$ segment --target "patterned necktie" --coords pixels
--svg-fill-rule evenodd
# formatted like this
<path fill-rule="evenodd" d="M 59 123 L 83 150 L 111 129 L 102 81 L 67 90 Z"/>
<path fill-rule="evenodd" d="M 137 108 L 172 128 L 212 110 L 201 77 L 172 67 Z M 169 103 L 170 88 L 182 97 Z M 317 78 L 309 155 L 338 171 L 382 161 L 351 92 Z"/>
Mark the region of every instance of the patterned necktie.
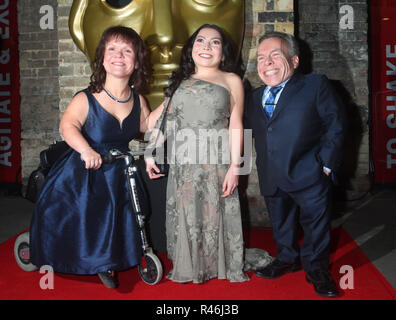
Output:
<path fill-rule="evenodd" d="M 280 86 L 275 86 L 277 87 L 272 87 L 269 92 L 269 96 L 265 102 L 263 101 L 264 108 L 268 117 L 271 118 L 274 111 L 275 105 L 275 101 L 277 93 L 283 88 Z"/>

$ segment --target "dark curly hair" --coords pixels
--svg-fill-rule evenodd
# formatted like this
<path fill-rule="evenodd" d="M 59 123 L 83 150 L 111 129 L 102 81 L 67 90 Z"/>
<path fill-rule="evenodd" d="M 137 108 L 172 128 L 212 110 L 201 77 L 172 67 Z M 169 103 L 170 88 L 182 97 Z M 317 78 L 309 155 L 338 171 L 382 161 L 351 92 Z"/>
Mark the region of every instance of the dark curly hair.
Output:
<path fill-rule="evenodd" d="M 135 91 L 139 94 L 144 94 L 149 93 L 149 83 L 151 79 L 152 70 L 149 61 L 148 52 L 145 47 L 143 41 L 136 31 L 131 28 L 122 26 L 116 26 L 108 28 L 104 31 L 96 50 L 95 57 L 92 67 L 93 72 L 90 78 L 90 83 L 88 89 L 91 93 L 102 91 L 106 76 L 106 72 L 103 66 L 105 48 L 108 41 L 113 37 L 120 38 L 125 41 L 131 43 L 136 55 L 136 60 L 139 67 L 133 72 L 129 80 L 129 85 L 134 87 Z"/>
<path fill-rule="evenodd" d="M 169 80 L 169 86 L 165 90 L 165 96 L 170 97 L 176 90 L 182 81 L 189 78 L 193 74 L 195 73 L 195 64 L 192 58 L 192 51 L 195 40 L 201 29 L 208 28 L 214 29 L 220 33 L 222 44 L 222 51 L 224 58 L 220 65 L 219 64 L 219 69 L 226 72 L 236 72 L 237 68 L 237 61 L 235 61 L 236 57 L 234 53 L 233 48 L 222 29 L 216 25 L 212 24 L 204 24 L 197 29 L 190 37 L 187 41 L 182 50 L 179 68 L 172 73 Z"/>

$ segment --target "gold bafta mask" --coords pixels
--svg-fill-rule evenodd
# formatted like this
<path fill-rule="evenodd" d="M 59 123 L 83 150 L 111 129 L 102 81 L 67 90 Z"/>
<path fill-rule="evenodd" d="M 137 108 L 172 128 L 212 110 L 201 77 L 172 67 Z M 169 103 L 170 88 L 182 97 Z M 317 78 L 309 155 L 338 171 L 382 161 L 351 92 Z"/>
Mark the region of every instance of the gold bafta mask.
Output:
<path fill-rule="evenodd" d="M 151 62 L 153 69 L 153 82 L 151 86 L 151 92 L 147 97 L 152 108 L 157 107 L 163 100 L 163 88 L 168 85 L 168 77 L 178 66 L 182 48 L 187 39 L 200 26 L 205 23 L 216 24 L 221 27 L 233 42 L 239 53 L 243 42 L 244 22 L 244 0 L 112 0 L 74 0 L 71 9 L 69 20 L 69 28 L 73 39 L 76 44 L 87 56 L 89 60 L 93 61 L 97 45 L 104 30 L 111 26 L 122 25 L 133 28 L 142 37 L 151 53 Z"/>

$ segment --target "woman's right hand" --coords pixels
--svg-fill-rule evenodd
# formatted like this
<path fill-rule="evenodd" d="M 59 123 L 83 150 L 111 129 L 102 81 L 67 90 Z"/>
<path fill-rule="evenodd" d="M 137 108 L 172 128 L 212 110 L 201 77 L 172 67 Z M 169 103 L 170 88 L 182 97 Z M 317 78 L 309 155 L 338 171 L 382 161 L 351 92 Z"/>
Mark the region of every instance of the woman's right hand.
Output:
<path fill-rule="evenodd" d="M 164 174 L 159 173 L 160 171 L 155 162 L 154 158 L 148 157 L 149 158 L 145 158 L 146 166 L 146 171 L 150 179 L 156 179 L 165 176 Z"/>
<path fill-rule="evenodd" d="M 85 162 L 85 168 L 88 169 L 94 169 L 96 170 L 100 168 L 102 164 L 102 159 L 101 155 L 91 148 L 87 150 L 82 152 L 81 155 L 81 160 Z"/>

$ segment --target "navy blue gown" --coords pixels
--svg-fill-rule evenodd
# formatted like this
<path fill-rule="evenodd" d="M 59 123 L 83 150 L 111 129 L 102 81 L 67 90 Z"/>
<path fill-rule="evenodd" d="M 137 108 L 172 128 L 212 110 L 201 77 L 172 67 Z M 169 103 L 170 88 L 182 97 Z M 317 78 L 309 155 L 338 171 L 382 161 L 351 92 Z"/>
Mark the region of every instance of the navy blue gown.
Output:
<path fill-rule="evenodd" d="M 133 210 L 129 199 L 127 181 L 124 173 L 125 162 L 121 159 L 112 164 L 103 164 L 99 170 L 85 169 L 85 164 L 80 158 L 80 154 L 73 150 L 69 155 L 59 161 L 51 168 L 40 196 L 36 202 L 30 229 L 30 248 L 31 262 L 38 267 L 49 264 L 55 272 L 78 274 L 96 274 L 110 269 L 115 270 L 122 270 L 137 265 L 140 261 L 142 253 L 141 243 Z M 134 104 L 131 112 L 124 120 L 121 126 L 118 120 L 104 109 L 94 97 L 85 89 L 89 104 L 89 110 L 87 118 L 82 130 L 83 135 L 93 149 L 101 154 L 106 154 L 111 148 L 116 148 L 122 151 L 127 151 L 129 142 L 138 134 L 140 122 L 140 104 L 138 95 L 134 93 Z"/>

